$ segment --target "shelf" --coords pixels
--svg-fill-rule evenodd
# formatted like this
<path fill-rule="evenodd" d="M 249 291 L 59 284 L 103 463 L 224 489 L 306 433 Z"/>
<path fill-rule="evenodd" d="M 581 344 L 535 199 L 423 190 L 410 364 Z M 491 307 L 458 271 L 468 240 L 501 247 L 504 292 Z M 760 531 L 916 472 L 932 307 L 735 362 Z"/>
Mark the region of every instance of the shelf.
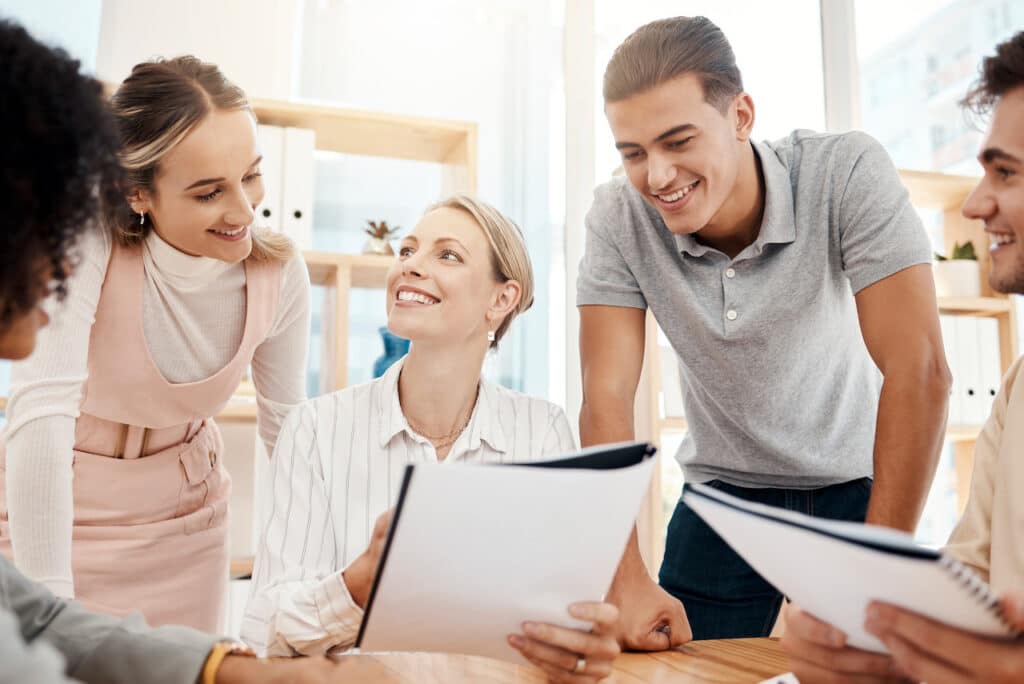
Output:
<path fill-rule="evenodd" d="M 980 179 L 976 177 L 912 170 L 900 170 L 899 174 L 910 195 L 912 205 L 917 208 L 924 208 L 946 210 L 959 210 L 964 201 L 977 185 Z"/>
<path fill-rule="evenodd" d="M 948 425 L 946 431 L 946 440 L 952 442 L 971 442 L 976 441 L 982 428 L 982 425 Z"/>
<path fill-rule="evenodd" d="M 347 269 L 350 274 L 350 287 L 365 289 L 381 289 L 385 287 L 386 275 L 394 260 L 395 256 L 375 255 L 357 255 L 325 252 L 307 251 L 304 254 L 312 285 L 331 286 L 336 285 L 336 277 L 339 269 Z"/>
<path fill-rule="evenodd" d="M 466 156 L 460 148 L 471 140 L 475 156 L 476 123 L 453 121 L 364 111 L 325 105 L 318 103 L 253 99 L 251 104 L 260 123 L 285 127 L 299 127 L 315 130 L 317 149 L 343 153 L 450 164 L 463 161 L 457 158 Z"/>
<path fill-rule="evenodd" d="M 1012 313 L 1013 301 L 1008 298 L 995 297 L 963 298 L 944 297 L 938 299 L 938 307 L 941 314 L 952 314 L 986 316 L 995 316 Z"/>
<path fill-rule="evenodd" d="M 681 416 L 671 416 L 660 419 L 659 424 L 660 429 L 666 431 L 684 431 L 688 430 L 688 424 L 686 418 Z"/>
<path fill-rule="evenodd" d="M 216 422 L 254 422 L 257 417 L 257 407 L 255 401 L 238 401 L 234 397 L 230 403 L 219 413 L 215 417 Z"/>

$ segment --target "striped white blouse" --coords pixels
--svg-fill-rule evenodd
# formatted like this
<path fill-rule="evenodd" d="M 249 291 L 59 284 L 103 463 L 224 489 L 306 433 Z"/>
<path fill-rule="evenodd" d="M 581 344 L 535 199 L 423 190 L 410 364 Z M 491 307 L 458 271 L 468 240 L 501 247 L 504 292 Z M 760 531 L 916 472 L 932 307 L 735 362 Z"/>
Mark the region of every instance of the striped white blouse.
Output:
<path fill-rule="evenodd" d="M 367 548 L 376 518 L 395 504 L 405 464 L 437 461 L 432 443 L 410 429 L 399 404 L 397 384 L 402 365 L 399 361 L 377 380 L 307 401 L 292 412 L 282 426 L 274 453 L 269 495 L 264 499 L 271 508 L 256 556 L 252 588 L 242 625 L 242 638 L 258 652 L 272 656 L 320 654 L 353 646 L 363 612 L 353 601 L 340 573 Z M 482 379 L 477 402 L 467 428 L 453 445 L 444 463 L 517 462 L 543 459 L 575 451 L 576 447 L 564 410 L 554 404 L 505 389 Z"/>

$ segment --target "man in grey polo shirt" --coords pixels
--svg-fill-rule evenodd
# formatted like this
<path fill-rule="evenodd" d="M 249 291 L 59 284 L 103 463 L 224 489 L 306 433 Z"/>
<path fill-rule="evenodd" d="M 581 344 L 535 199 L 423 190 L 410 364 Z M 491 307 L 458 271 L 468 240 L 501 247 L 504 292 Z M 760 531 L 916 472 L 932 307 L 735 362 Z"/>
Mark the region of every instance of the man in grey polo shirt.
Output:
<path fill-rule="evenodd" d="M 632 409 L 643 357 L 645 309 L 650 308 L 678 355 L 689 434 L 678 455 L 687 481 L 707 483 L 747 499 L 832 518 L 871 522 L 911 530 L 918 520 L 942 444 L 949 386 L 930 268 L 930 245 L 891 161 L 878 143 L 863 133 L 836 135 L 798 131 L 775 143 L 751 143 L 754 109 L 724 34 L 704 17 L 660 20 L 636 30 L 615 52 L 604 76 L 606 112 L 626 174 L 598 188 L 587 221 L 586 249 L 578 280 L 584 396 L 580 425 L 584 445 L 633 438 Z M 783 598 L 686 507 L 679 503 L 670 523 L 659 589 L 645 574 L 634 542 L 626 552 L 609 599 L 623 610 L 621 642 L 634 649 L 666 648 L 688 638 L 687 616 L 694 638 L 761 636 L 770 632 Z"/>

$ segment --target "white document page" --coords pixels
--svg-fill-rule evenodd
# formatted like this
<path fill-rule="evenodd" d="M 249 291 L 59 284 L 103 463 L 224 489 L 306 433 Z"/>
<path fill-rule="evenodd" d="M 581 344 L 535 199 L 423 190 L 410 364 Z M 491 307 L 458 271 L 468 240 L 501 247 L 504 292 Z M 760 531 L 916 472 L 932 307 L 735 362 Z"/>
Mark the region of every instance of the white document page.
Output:
<path fill-rule="evenodd" d="M 590 630 L 591 624 L 571 618 L 566 610 L 571 602 L 602 600 L 610 586 L 650 481 L 655 459 L 650 457 L 635 465 L 611 470 L 564 469 L 511 465 L 415 465 L 358 644 L 361 651 L 435 651 L 487 656 L 523 664 L 527 661 L 507 643 L 507 635 L 521 633 L 521 622 L 529 620 Z"/>
<path fill-rule="evenodd" d="M 845 632 L 852 647 L 886 653 L 885 645 L 863 629 L 867 605 L 874 600 L 883 601 L 980 634 L 1009 637 L 1011 633 L 989 601 L 987 586 L 972 574 L 959 579 L 952 569 L 943 566 L 939 553 L 915 545 L 909 535 L 889 529 L 846 522 L 825 520 L 748 502 L 702 485 L 693 485 L 694 491 L 684 492 L 683 501 L 699 515 L 754 569 L 805 611 Z"/>

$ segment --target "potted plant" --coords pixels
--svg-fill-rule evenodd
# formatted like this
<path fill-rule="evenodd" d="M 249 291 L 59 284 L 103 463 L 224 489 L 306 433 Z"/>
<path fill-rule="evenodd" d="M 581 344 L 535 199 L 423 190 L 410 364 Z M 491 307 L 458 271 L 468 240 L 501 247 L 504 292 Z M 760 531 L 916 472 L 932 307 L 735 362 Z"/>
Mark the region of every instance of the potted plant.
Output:
<path fill-rule="evenodd" d="M 372 220 L 367 220 L 370 227 L 364 230 L 370 237 L 364 245 L 362 250 L 364 254 L 395 255 L 389 240 L 401 229 L 397 226 L 391 229 L 385 221 L 376 222 Z"/>
<path fill-rule="evenodd" d="M 949 257 L 935 253 L 934 276 L 937 296 L 942 297 L 962 297 L 975 298 L 981 295 L 981 282 L 980 269 L 974 246 L 970 240 L 962 244 L 954 242 L 954 247 Z"/>

